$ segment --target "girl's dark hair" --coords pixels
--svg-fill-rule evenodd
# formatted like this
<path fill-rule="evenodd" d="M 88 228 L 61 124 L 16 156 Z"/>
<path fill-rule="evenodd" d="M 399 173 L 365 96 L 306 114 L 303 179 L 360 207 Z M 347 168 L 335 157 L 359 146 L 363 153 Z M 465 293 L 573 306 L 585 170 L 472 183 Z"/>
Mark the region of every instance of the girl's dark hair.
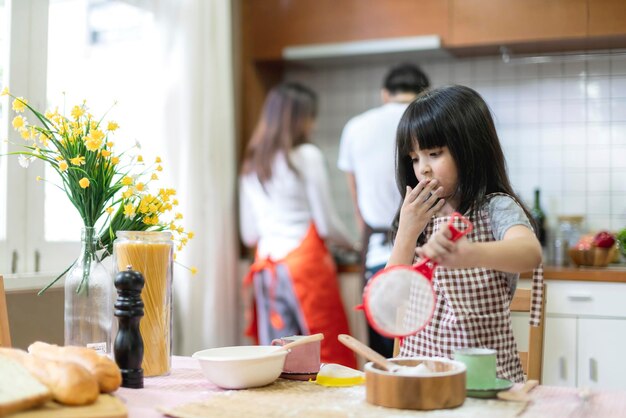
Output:
<path fill-rule="evenodd" d="M 515 198 L 522 207 L 532 224 L 534 222 L 531 214 L 513 190 L 508 177 L 505 159 L 489 108 L 480 95 L 472 89 L 464 86 L 454 85 L 426 91 L 419 95 L 417 99 L 408 106 L 399 123 L 396 142 L 396 182 L 402 197 L 406 192 L 406 186 L 415 187 L 418 183 L 409 153 L 417 149 L 430 149 L 447 146 L 455 162 L 458 172 L 458 188 L 456 192 L 460 202 L 457 211 L 466 214 L 476 211 L 483 205 L 488 194 L 498 192 L 505 193 Z M 400 210 L 398 209 L 392 228 L 394 235 L 397 231 Z"/>
<path fill-rule="evenodd" d="M 308 123 L 317 116 L 317 96 L 310 88 L 295 82 L 287 82 L 276 86 L 270 90 L 264 104 L 260 118 L 256 126 L 245 152 L 242 168 L 242 174 L 256 173 L 262 184 L 272 177 L 272 164 L 276 155 L 280 152 L 284 152 L 289 168 L 293 171 L 298 173 L 289 158 L 289 150 L 308 141 Z"/>

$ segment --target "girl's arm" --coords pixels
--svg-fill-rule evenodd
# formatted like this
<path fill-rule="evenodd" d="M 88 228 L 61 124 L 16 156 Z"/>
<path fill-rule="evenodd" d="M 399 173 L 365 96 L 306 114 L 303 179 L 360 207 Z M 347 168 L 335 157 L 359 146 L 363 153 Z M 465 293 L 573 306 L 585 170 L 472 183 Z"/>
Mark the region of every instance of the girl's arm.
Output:
<path fill-rule="evenodd" d="M 445 203 L 444 198 L 437 201 L 439 193 L 443 190 L 439 187 L 437 180 L 424 180 L 417 185 L 413 190 L 408 185 L 400 213 L 399 224 L 391 255 L 386 267 L 397 265 L 408 265 L 412 264 L 414 257 L 416 241 L 426 226 L 433 215 L 443 207 Z"/>
<path fill-rule="evenodd" d="M 428 243 L 416 250 L 418 255 L 428 257 L 445 267 L 452 268 L 470 268 L 479 267 L 512 273 L 518 273 L 525 272 L 537 267 L 542 262 L 542 252 L 540 244 L 535 235 L 528 227 L 521 225 L 514 225 L 505 232 L 502 240 L 489 242 L 476 243 L 470 242 L 464 237 L 456 242 L 450 240 L 451 235 L 448 228 L 444 228 L 432 236 Z"/>

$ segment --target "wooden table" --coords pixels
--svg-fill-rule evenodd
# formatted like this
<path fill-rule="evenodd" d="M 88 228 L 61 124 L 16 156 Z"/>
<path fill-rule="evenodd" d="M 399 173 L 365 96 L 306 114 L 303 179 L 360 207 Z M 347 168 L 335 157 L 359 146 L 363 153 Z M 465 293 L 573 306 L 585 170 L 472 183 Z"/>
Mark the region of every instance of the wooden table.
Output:
<path fill-rule="evenodd" d="M 156 408 L 160 406 L 170 408 L 185 404 L 204 401 L 213 397 L 220 397 L 227 400 L 231 393 L 232 402 L 246 394 L 239 391 L 233 391 L 229 394 L 213 385 L 204 378 L 196 361 L 188 357 L 174 357 L 172 373 L 168 376 L 145 379 L 145 389 L 130 389 L 122 388 L 114 394 L 125 402 L 131 418 L 138 417 L 146 418 L 163 416 Z M 531 392 L 531 401 L 518 417 L 600 417 L 604 418 L 617 417 L 626 417 L 626 391 L 591 391 L 588 396 L 581 396 L 581 391 L 573 388 L 539 386 Z M 357 404 L 363 408 L 368 408 L 368 416 L 378 416 L 382 417 L 399 416 L 457 417 L 464 416 L 461 408 L 470 407 L 474 414 L 478 408 L 482 409 L 480 417 L 485 418 L 497 415 L 497 409 L 503 407 L 501 400 L 477 400 L 468 398 L 465 405 L 455 410 L 447 410 L 428 412 L 392 410 L 380 407 L 371 407 L 365 403 L 365 388 L 360 386 L 351 388 L 330 388 L 327 408 L 333 407 L 332 399 L 336 399 L 342 390 L 350 396 L 357 395 Z M 354 411 L 340 411 L 332 416 L 352 416 Z M 256 392 L 257 399 L 262 399 L 262 392 Z M 305 385 L 311 383 L 297 383 Z"/>

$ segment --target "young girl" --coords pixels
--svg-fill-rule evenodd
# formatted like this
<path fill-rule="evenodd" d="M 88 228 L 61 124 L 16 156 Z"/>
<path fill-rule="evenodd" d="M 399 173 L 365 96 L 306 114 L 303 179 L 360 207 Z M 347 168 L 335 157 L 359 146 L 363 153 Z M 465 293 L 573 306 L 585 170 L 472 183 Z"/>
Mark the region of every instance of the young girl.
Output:
<path fill-rule="evenodd" d="M 396 234 L 389 265 L 412 264 L 415 254 L 428 257 L 440 265 L 434 272 L 433 284 L 437 297 L 435 311 L 431 323 L 416 335 L 405 339 L 400 352 L 401 357 L 417 355 L 452 357 L 455 349 L 466 347 L 483 347 L 497 350 L 497 375 L 502 378 L 522 383 L 524 377 L 511 326 L 510 305 L 519 274 L 539 267 L 541 262 L 541 248 L 531 225 L 529 212 L 513 191 L 507 175 L 504 157 L 488 106 L 475 90 L 461 86 L 451 86 L 430 91 L 423 94 L 407 108 L 398 126 L 396 155 L 398 187 L 405 196 L 394 223 Z M 474 230 L 454 243 L 447 225 L 450 215 L 455 211 L 461 213 L 473 223 Z M 533 278 L 533 309 L 530 323 L 538 326 L 542 281 L 541 270 L 537 269 Z"/>
<path fill-rule="evenodd" d="M 254 286 L 255 304 L 247 334 L 263 344 L 270 344 L 272 339 L 293 335 L 324 333 L 325 337 L 321 345 L 321 362 L 337 363 L 356 368 L 355 357 L 349 349 L 338 342 L 336 335 L 349 332 L 347 319 L 340 295 L 334 261 L 326 246 L 324 239 L 346 247 L 352 246 L 345 227 L 339 220 L 332 203 L 324 158 L 320 150 L 308 141 L 316 117 L 317 101 L 313 91 L 298 83 L 285 83 L 273 88 L 266 99 L 259 122 L 246 151 L 240 182 L 240 222 L 242 239 L 247 246 L 257 246 L 256 257 L 245 282 Z"/>

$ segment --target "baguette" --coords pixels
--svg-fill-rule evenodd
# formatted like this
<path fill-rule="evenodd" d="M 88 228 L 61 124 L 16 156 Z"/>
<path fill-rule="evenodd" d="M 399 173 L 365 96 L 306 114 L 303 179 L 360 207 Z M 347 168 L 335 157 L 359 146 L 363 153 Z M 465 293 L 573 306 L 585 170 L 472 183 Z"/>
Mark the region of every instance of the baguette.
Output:
<path fill-rule="evenodd" d="M 95 376 L 99 386 L 100 392 L 109 393 L 118 389 L 122 382 L 121 371 L 115 362 L 108 357 L 97 353 L 92 349 L 84 347 L 69 346 L 63 347 L 42 342 L 35 342 L 28 347 L 28 351 L 35 356 L 46 359 L 76 363 L 88 370 L 91 374 Z"/>
<path fill-rule="evenodd" d="M 50 360 L 46 360 L 29 354 L 23 350 L 8 348 L 0 348 L 0 353 L 15 360 L 23 366 L 42 383 L 49 388 L 52 393 L 53 398 L 58 402 L 67 405 L 84 405 L 93 403 L 99 397 L 99 388 L 96 379 L 83 367 L 75 363 Z"/>
<path fill-rule="evenodd" d="M 52 395 L 49 389 L 37 379 L 23 366 L 17 361 L 8 356 L 0 355 L 0 417 L 20 411 L 36 407 L 52 399 Z"/>

